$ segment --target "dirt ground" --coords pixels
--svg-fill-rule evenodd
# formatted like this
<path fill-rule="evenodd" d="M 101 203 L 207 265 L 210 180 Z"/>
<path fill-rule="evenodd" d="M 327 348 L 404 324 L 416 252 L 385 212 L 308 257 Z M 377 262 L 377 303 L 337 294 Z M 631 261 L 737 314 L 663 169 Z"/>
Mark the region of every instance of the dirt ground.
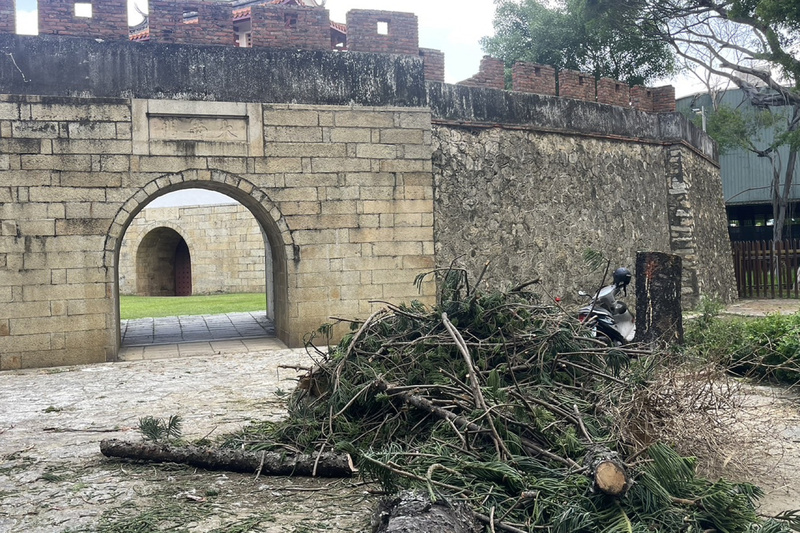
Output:
<path fill-rule="evenodd" d="M 177 465 L 143 465 L 105 458 L 99 452 L 99 441 L 105 438 L 140 439 L 135 427 L 142 416 L 167 417 L 176 413 L 184 418 L 184 436 L 189 439 L 219 435 L 239 428 L 255 417 L 261 420 L 284 416 L 286 394 L 295 386 L 296 371 L 278 368 L 282 365 L 307 365 L 312 362 L 302 349 L 6 372 L 0 373 L 0 533 L 133 532 L 162 531 L 229 533 L 248 531 L 269 532 L 368 531 L 371 510 L 376 502 L 375 487 L 352 480 L 290 479 L 207 471 Z M 723 474 L 759 484 L 767 493 L 760 511 L 769 514 L 800 507 L 800 395 L 792 391 L 746 385 L 741 387 L 741 406 L 730 420 L 730 435 L 736 435 Z M 745 471 L 735 465 L 749 464 Z"/>

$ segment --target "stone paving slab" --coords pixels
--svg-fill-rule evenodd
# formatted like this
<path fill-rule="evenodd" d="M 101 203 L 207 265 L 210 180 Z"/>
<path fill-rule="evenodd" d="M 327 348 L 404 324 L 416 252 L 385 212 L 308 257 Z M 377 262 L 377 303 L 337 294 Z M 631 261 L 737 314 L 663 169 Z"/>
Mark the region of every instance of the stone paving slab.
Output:
<path fill-rule="evenodd" d="M 258 312 L 247 312 L 212 315 L 199 315 L 134 319 L 120 321 L 122 343 L 124 347 L 171 344 L 183 342 L 192 342 L 251 337 L 276 337 L 274 323 L 267 317 L 264 311 Z"/>

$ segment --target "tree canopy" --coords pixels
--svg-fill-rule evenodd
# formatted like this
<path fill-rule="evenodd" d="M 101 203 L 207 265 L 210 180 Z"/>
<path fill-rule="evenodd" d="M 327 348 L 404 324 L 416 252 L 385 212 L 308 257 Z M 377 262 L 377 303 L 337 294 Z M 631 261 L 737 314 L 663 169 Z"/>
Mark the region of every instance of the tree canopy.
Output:
<path fill-rule="evenodd" d="M 610 23 L 602 12 L 588 9 L 583 0 L 566 0 L 550 8 L 539 0 L 498 0 L 494 23 L 495 35 L 482 40 L 483 49 L 490 55 L 503 59 L 508 64 L 518 61 L 526 61 L 553 66 L 558 69 L 571 69 L 594 74 L 596 78 L 607 77 L 635 84 L 644 84 L 673 72 L 674 63 L 672 54 L 665 42 L 648 37 L 650 30 L 617 26 Z"/>

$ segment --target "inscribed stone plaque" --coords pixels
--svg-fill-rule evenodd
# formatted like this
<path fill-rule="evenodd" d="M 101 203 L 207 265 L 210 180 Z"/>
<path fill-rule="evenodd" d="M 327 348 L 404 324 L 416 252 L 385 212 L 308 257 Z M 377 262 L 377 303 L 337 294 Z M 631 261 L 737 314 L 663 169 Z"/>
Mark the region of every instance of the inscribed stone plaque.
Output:
<path fill-rule="evenodd" d="M 244 142 L 248 141 L 247 132 L 247 117 L 196 117 L 174 116 L 156 116 L 150 115 L 149 120 L 150 140 L 178 140 L 216 142 Z"/>

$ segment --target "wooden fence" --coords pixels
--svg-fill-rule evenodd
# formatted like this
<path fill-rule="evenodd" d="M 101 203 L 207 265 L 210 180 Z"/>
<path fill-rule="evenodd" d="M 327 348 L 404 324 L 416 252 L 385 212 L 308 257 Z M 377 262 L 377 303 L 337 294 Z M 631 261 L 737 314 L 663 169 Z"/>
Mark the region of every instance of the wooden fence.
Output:
<path fill-rule="evenodd" d="M 733 242 L 734 266 L 739 298 L 796 298 L 800 297 L 799 279 L 800 275 L 800 239 L 787 240 L 775 242 L 773 247 L 773 241 L 753 241 Z"/>

